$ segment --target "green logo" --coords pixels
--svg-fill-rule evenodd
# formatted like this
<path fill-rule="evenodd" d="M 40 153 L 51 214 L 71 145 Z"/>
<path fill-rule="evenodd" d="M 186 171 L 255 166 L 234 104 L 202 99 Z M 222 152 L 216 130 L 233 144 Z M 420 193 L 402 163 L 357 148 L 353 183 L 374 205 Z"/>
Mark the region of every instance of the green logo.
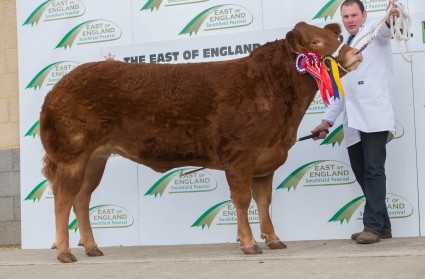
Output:
<path fill-rule="evenodd" d="M 75 41 L 77 45 L 95 43 L 116 40 L 121 37 L 121 30 L 118 25 L 110 21 L 99 19 L 101 20 L 90 20 L 82 23 L 76 26 L 69 31 L 62 39 L 55 48 L 64 48 L 71 47 Z"/>
<path fill-rule="evenodd" d="M 424 45 L 425 43 L 425 21 L 422 21 L 422 28 L 423 40 Z"/>
<path fill-rule="evenodd" d="M 251 13 L 245 8 L 241 6 L 235 5 L 218 5 L 207 9 L 203 11 L 192 19 L 178 35 L 188 34 L 191 36 L 193 32 L 196 35 L 203 26 L 203 31 L 209 31 L 221 29 L 234 28 L 241 27 L 249 25 L 253 22 L 253 17 Z"/>
<path fill-rule="evenodd" d="M 365 196 L 361 196 L 356 198 L 349 202 L 340 209 L 328 222 L 340 222 L 342 225 L 344 220 L 348 223 L 353 216 L 360 221 L 363 217 L 363 211 L 365 200 Z M 388 212 L 390 218 L 405 218 L 410 217 L 413 213 L 413 207 L 409 201 L 404 198 L 400 196 L 395 194 L 387 193 L 386 198 L 386 204 Z M 363 205 L 363 207 L 359 206 Z"/>
<path fill-rule="evenodd" d="M 29 25 L 33 26 L 38 24 L 41 19 L 44 21 L 50 21 L 63 19 L 82 16 L 85 12 L 85 7 L 82 1 L 76 0 L 49 0 L 44 2 L 35 9 L 26 20 L 23 25 Z"/>
<path fill-rule="evenodd" d="M 97 205 L 89 209 L 90 222 L 91 228 L 123 228 L 132 226 L 134 222 L 134 219 L 129 211 L 122 207 L 115 205 Z M 74 219 L 69 225 L 67 229 L 77 231 L 79 227 L 78 224 L 77 219 Z"/>
<path fill-rule="evenodd" d="M 24 137 L 29 136 L 33 136 L 31 137 L 35 138 L 35 136 L 39 136 L 40 134 L 39 120 L 37 121 L 36 122 L 36 123 L 32 125 L 32 126 L 27 132 L 24 136 Z"/>
<path fill-rule="evenodd" d="M 44 68 L 39 72 L 35 76 L 30 82 L 25 89 L 33 88 L 36 90 L 41 88 L 44 83 L 47 86 L 52 86 L 56 84 L 62 77 L 71 71 L 79 65 L 79 63 L 71 61 L 59 61 L 61 62 L 56 62 L 49 65 Z"/>
<path fill-rule="evenodd" d="M 40 201 L 41 197 L 42 197 L 46 190 L 50 188 L 50 184 L 47 179 L 43 181 L 36 186 L 25 199 L 25 201 L 28 200 L 33 200 L 34 203 L 36 200 Z M 48 191 L 46 198 L 53 198 L 53 193 L 52 195 L 51 191 Z"/>
<path fill-rule="evenodd" d="M 158 10 L 163 0 L 150 0 L 140 9 L 142 10 L 146 10 L 150 9 L 152 12 L 155 7 Z"/>
<path fill-rule="evenodd" d="M 317 19 L 324 18 L 326 21 L 329 16 L 332 19 L 338 9 L 344 0 L 330 0 L 322 8 L 313 18 L 313 19 Z"/>
<path fill-rule="evenodd" d="M 234 205 L 231 200 L 229 200 L 222 202 L 215 205 L 210 208 L 197 219 L 191 227 L 202 227 L 203 230 L 206 225 L 209 229 L 215 219 L 215 225 L 233 225 L 237 224 L 237 214 L 236 209 Z M 255 223 L 259 223 L 258 209 L 254 201 L 252 201 L 248 209 L 248 220 L 251 224 Z"/>
<path fill-rule="evenodd" d="M 342 124 L 335 129 L 324 139 L 320 145 L 327 145 L 331 144 L 333 148 L 334 146 L 335 148 L 335 144 L 338 143 L 340 147 L 342 141 L 344 138 L 343 126 Z"/>
<path fill-rule="evenodd" d="M 205 2 L 210 0 L 166 0 L 166 2 L 165 6 L 173 6 L 190 4 L 194 3 Z M 146 4 L 139 10 L 151 10 L 151 13 L 155 7 L 157 11 L 163 1 L 164 0 L 150 0 L 146 2 Z"/>
<path fill-rule="evenodd" d="M 365 200 L 363 195 L 359 197 L 354 199 L 342 207 L 328 222 L 336 222 L 338 221 L 342 224 L 344 220 L 348 223 L 352 216 L 359 206 L 363 204 Z"/>
<path fill-rule="evenodd" d="M 160 198 L 162 196 L 166 188 L 168 188 L 168 193 L 174 194 L 177 193 L 184 193 L 214 191 L 217 187 L 217 182 L 215 178 L 209 173 L 204 170 L 199 170 L 199 168 L 180 168 L 172 171 L 162 177 L 146 192 L 145 196 L 154 195 L 156 198 L 159 193 Z"/>
<path fill-rule="evenodd" d="M 288 189 L 289 192 L 292 187 L 295 189 L 301 184 L 305 187 L 324 186 L 333 186 L 354 183 L 356 180 L 350 166 L 342 162 L 331 160 L 318 160 L 306 164 L 298 168 L 289 175 L 276 189 Z"/>

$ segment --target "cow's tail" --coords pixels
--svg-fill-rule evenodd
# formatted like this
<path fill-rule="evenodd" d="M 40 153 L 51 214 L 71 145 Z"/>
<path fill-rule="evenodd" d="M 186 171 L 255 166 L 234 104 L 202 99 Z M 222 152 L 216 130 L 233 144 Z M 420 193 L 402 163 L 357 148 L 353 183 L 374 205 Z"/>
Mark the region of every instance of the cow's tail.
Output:
<path fill-rule="evenodd" d="M 53 182 L 56 175 L 57 168 L 57 164 L 49 157 L 47 153 L 46 153 L 43 160 L 44 165 L 42 170 L 43 174 L 51 183 Z"/>

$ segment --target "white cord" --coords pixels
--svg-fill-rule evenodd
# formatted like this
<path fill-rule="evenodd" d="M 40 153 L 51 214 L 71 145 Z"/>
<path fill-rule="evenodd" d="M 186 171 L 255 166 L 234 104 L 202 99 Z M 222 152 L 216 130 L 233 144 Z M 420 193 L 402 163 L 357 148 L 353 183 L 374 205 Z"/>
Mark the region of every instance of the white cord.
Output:
<path fill-rule="evenodd" d="M 410 17 L 407 12 L 399 2 L 395 2 L 395 6 L 396 5 L 399 12 L 399 17 L 392 15 L 390 18 L 390 22 L 391 32 L 393 35 L 394 39 L 398 45 L 402 56 L 406 62 L 412 62 L 412 56 L 408 47 L 407 42 L 411 37 L 410 29 L 411 21 Z M 406 52 L 402 50 L 401 43 L 403 41 L 405 46 Z"/>
<path fill-rule="evenodd" d="M 395 2 L 394 4 L 399 13 L 399 16 L 391 15 L 391 6 L 387 11 L 386 15 L 382 19 L 375 28 L 371 30 L 356 40 L 351 46 L 354 47 L 364 38 L 371 33 L 373 34 L 366 44 L 362 47 L 360 51 L 362 51 L 374 40 L 382 26 L 389 17 L 390 23 L 391 33 L 394 39 L 399 47 L 401 55 L 406 62 L 412 62 L 412 57 L 409 50 L 407 43 L 411 36 L 410 33 L 410 29 L 411 21 L 409 16 L 404 8 L 401 3 Z M 401 45 L 401 41 L 404 41 L 405 45 L 406 51 L 403 51 Z"/>

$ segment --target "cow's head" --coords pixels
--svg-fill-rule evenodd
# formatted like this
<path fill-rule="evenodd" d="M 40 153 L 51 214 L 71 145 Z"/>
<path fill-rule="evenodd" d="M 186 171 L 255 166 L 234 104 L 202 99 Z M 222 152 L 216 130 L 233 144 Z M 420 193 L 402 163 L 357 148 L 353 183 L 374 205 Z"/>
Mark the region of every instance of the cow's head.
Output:
<path fill-rule="evenodd" d="M 322 28 L 311 25 L 301 21 L 300 23 L 296 24 L 293 30 L 287 33 L 285 42 L 288 50 L 295 53 L 311 50 L 315 50 L 321 55 L 332 55 L 343 69 L 350 71 L 355 70 L 363 58 L 361 53 L 356 53 L 359 51 L 343 43 L 339 40 L 341 33 L 341 29 L 340 25 L 335 23 L 329 24 Z M 343 71 L 341 74 L 345 74 Z"/>

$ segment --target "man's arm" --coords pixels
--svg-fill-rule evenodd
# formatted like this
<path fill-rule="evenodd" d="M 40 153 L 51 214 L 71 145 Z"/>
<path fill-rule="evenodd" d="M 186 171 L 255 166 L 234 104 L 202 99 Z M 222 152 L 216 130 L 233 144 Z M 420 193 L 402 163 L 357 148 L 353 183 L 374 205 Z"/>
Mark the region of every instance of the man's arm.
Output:
<path fill-rule="evenodd" d="M 314 128 L 311 132 L 312 133 L 321 132 L 318 137 L 314 138 L 314 140 L 326 138 L 327 132 L 323 132 L 333 126 L 337 118 L 342 111 L 344 104 L 345 99 L 342 97 L 333 101 L 332 105 L 326 109 L 324 116 L 320 124 Z"/>

